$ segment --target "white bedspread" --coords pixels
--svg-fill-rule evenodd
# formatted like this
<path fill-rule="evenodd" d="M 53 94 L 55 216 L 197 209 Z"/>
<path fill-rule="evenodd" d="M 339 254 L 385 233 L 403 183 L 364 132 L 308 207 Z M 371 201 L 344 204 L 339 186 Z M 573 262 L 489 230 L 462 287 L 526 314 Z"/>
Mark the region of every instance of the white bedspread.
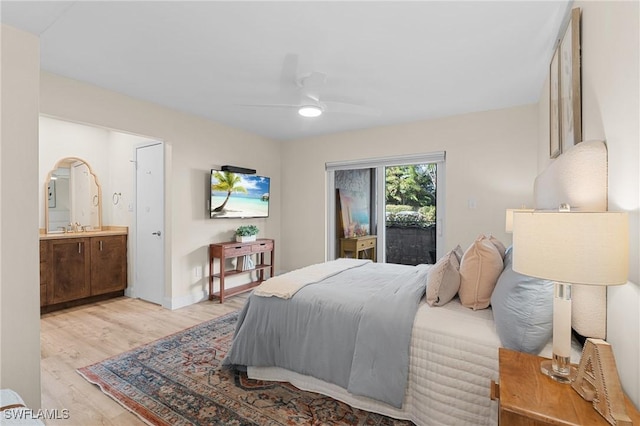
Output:
<path fill-rule="evenodd" d="M 371 260 L 342 258 L 327 262 L 304 267 L 278 276 L 272 277 L 262 283 L 254 290 L 253 294 L 264 297 L 277 297 L 285 299 L 289 299 L 300 289 L 309 284 L 315 283 L 349 269 L 361 266 L 372 261 Z"/>

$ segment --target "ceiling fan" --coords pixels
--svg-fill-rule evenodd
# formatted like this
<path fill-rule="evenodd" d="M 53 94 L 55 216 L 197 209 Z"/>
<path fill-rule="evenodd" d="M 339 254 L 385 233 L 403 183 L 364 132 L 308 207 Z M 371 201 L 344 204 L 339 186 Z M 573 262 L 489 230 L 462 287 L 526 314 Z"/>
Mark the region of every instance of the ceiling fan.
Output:
<path fill-rule="evenodd" d="M 381 114 L 377 109 L 362 105 L 343 102 L 325 99 L 320 96 L 320 90 L 326 84 L 327 78 L 327 74 L 322 72 L 315 71 L 303 74 L 298 74 L 297 67 L 298 59 L 298 55 L 294 54 L 288 54 L 285 59 L 281 76 L 281 82 L 282 92 L 287 93 L 291 93 L 292 88 L 296 90 L 295 96 L 300 100 L 297 102 L 285 103 L 272 103 L 242 104 L 242 106 L 253 107 L 296 109 L 299 115 L 310 118 L 317 117 L 326 112 L 331 113 L 338 113 L 375 116 Z"/>

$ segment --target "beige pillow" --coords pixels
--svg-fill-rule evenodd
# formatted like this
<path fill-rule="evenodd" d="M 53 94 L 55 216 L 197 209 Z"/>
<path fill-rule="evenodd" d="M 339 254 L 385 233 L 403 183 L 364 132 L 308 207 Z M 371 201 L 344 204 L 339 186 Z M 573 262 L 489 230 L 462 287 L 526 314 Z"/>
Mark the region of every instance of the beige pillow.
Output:
<path fill-rule="evenodd" d="M 460 286 L 460 275 L 458 271 L 460 264 L 454 251 L 450 251 L 437 261 L 435 265 L 429 269 L 427 283 L 426 293 L 427 303 L 431 306 L 442 306 L 449 302 L 456 294 Z"/>
<path fill-rule="evenodd" d="M 467 250 L 463 256 L 460 268 L 460 274 L 461 280 L 459 292 L 460 301 L 465 306 L 474 310 L 487 308 L 489 306 L 492 293 L 498 279 L 503 269 L 503 259 L 495 245 L 486 236 L 480 236 L 476 240 Z"/>
<path fill-rule="evenodd" d="M 503 259 L 504 259 L 506 251 L 506 248 L 504 244 L 496 238 L 490 234 L 489 239 L 494 245 L 497 249 Z"/>

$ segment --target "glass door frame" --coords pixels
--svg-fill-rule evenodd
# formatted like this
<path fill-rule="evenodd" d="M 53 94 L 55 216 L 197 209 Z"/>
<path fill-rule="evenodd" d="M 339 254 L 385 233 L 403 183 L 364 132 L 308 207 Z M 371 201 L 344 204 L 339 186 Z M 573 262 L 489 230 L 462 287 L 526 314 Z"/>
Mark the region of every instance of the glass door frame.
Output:
<path fill-rule="evenodd" d="M 385 168 L 389 166 L 397 166 L 437 163 L 436 183 L 436 260 L 444 254 L 445 230 L 445 204 L 446 184 L 445 179 L 446 153 L 442 151 L 431 153 L 334 162 L 327 162 L 325 166 L 326 172 L 326 235 L 325 254 L 326 260 L 332 260 L 336 258 L 336 211 L 335 188 L 335 171 L 340 170 L 365 169 L 376 169 L 376 178 L 375 201 L 377 222 L 375 224 L 376 231 L 378 238 L 377 262 L 386 262 L 386 250 L 385 203 L 384 191 L 386 182 Z"/>

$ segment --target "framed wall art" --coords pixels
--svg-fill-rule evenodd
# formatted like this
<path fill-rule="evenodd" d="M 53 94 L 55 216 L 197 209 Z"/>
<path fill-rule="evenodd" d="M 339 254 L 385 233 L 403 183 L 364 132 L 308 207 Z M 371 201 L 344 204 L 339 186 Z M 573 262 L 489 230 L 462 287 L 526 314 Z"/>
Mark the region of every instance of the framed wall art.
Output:
<path fill-rule="evenodd" d="M 560 97 L 560 137 L 561 151 L 565 152 L 573 146 L 582 140 L 581 124 L 581 78 L 580 37 L 580 9 L 576 8 L 571 11 L 570 20 L 559 47 L 560 77 L 559 75 Z"/>
<path fill-rule="evenodd" d="M 550 122 L 550 158 L 555 158 L 561 153 L 560 134 L 560 111 L 559 98 L 560 94 L 559 75 L 560 71 L 559 64 L 559 48 L 557 48 L 553 56 L 550 67 L 550 94 L 549 98 Z"/>

